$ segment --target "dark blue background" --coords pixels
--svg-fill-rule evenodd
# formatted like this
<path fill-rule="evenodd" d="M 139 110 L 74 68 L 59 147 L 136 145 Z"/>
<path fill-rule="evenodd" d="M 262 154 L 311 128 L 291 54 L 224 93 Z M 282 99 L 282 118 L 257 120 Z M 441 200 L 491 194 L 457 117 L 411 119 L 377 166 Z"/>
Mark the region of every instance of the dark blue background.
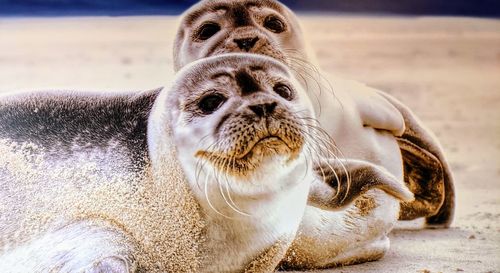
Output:
<path fill-rule="evenodd" d="M 283 0 L 283 2 L 296 11 L 309 11 L 366 14 L 421 15 L 448 15 L 490 17 L 500 18 L 500 0 Z M 162 0 L 0 0 L 0 16 L 60 16 L 83 15 L 110 15 L 114 16 L 125 15 L 155 15 L 178 14 L 197 1 L 193 0 L 180 0 L 176 1 Z"/>

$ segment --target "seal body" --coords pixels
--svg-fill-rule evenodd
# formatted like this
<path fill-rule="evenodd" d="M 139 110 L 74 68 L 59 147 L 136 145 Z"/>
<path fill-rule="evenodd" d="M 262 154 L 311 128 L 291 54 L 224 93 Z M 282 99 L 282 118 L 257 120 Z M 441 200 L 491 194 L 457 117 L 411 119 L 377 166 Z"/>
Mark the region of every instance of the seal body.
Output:
<path fill-rule="evenodd" d="M 149 92 L 113 95 L 78 94 L 62 92 L 32 93 L 2 97 L 0 104 L 0 133 L 3 158 L 0 162 L 1 195 L 0 248 L 0 268 L 2 272 L 240 272 L 269 272 L 275 269 L 284 256 L 294 238 L 306 206 L 310 185 L 317 178 L 308 158 L 321 142 L 316 140 L 309 123 L 314 117 L 309 99 L 285 66 L 270 58 L 259 56 L 249 58 L 237 54 L 206 59 L 192 64 L 181 71 L 169 91 L 154 90 Z"/>

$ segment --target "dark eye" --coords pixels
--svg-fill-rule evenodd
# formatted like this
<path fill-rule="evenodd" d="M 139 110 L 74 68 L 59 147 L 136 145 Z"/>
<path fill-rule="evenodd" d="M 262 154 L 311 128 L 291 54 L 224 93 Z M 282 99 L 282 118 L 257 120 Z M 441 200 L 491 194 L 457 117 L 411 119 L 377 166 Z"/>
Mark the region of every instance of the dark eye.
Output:
<path fill-rule="evenodd" d="M 269 15 L 271 16 L 266 17 L 264 21 L 264 27 L 275 33 L 280 33 L 284 31 L 285 29 L 285 24 L 277 17 L 273 15 Z"/>
<path fill-rule="evenodd" d="M 293 93 L 291 89 L 286 85 L 282 84 L 278 84 L 274 86 L 273 90 L 279 95 L 285 99 L 291 101 L 293 98 Z"/>
<path fill-rule="evenodd" d="M 206 40 L 213 36 L 214 35 L 221 29 L 219 25 L 215 23 L 210 22 L 202 25 L 198 30 L 196 35 L 197 39 L 202 40 Z"/>
<path fill-rule="evenodd" d="M 204 114 L 210 114 L 214 112 L 218 109 L 219 109 L 222 104 L 227 100 L 223 95 L 219 94 L 211 94 L 202 98 L 198 103 L 198 107 L 202 110 Z"/>

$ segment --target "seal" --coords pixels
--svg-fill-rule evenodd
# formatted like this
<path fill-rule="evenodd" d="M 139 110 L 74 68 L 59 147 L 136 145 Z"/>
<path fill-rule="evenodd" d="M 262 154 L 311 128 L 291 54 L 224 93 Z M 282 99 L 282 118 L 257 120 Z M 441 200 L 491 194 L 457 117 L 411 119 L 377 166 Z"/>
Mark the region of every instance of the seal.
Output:
<path fill-rule="evenodd" d="M 9 272 L 271 272 L 284 260 L 296 235 L 308 202 L 323 203 L 337 218 L 361 218 L 362 210 L 341 210 L 345 207 L 360 207 L 358 196 L 369 194 L 397 205 L 396 199 L 409 200 L 413 196 L 402 182 L 382 168 L 364 161 L 332 159 L 328 140 L 314 124 L 314 114 L 310 100 L 287 67 L 272 58 L 257 55 L 227 54 L 204 59 L 193 63 L 182 69 L 169 89 L 119 94 L 64 92 L 44 92 L 4 95 L 0 98 L 0 132 L 2 156 L 0 160 L 0 271 Z M 365 223 L 354 221 L 341 228 L 345 229 Z M 367 226 L 359 226 L 359 230 L 368 231 Z M 345 169 L 355 174 L 351 179 Z"/>
<path fill-rule="evenodd" d="M 399 218 L 404 221 L 426 216 L 427 227 L 448 227 L 453 220 L 454 208 L 454 190 L 452 174 L 438 140 L 407 107 L 392 96 L 359 83 L 334 77 L 320 72 L 311 47 L 306 42 L 297 17 L 289 8 L 274 0 L 241 0 L 237 1 L 219 0 L 207 0 L 199 2 L 183 14 L 174 44 L 174 68 L 178 69 L 190 62 L 202 58 L 228 52 L 243 52 L 266 55 L 276 59 L 285 64 L 292 70 L 310 97 L 314 108 L 317 112 L 321 127 L 333 137 L 346 157 L 361 159 L 383 166 L 397 176 L 404 170 L 404 180 L 415 195 L 415 201 L 401 203 L 401 212 Z M 398 143 L 399 151 L 389 151 L 402 155 L 404 167 L 395 158 L 384 158 L 388 150 L 384 148 L 384 142 Z M 336 116 L 339 107 L 353 114 L 353 118 L 345 123 Z M 364 131 L 351 128 L 360 125 L 365 126 Z M 381 142 L 381 138 L 392 138 Z"/>

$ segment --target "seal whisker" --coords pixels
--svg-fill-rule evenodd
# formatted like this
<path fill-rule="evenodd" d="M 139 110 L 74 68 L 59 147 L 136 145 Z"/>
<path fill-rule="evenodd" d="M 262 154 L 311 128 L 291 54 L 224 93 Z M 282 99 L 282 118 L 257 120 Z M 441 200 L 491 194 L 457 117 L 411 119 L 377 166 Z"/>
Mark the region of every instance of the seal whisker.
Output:
<path fill-rule="evenodd" d="M 350 174 L 342 160 L 338 160 L 338 161 L 343 169 L 345 173 L 347 178 L 346 184 L 346 189 L 344 197 L 341 201 L 342 203 L 348 197 L 350 188 L 351 186 L 351 179 Z"/>
<path fill-rule="evenodd" d="M 292 61 L 290 64 L 290 69 L 297 75 L 299 75 L 303 82 L 305 86 L 304 87 L 306 91 L 310 91 L 309 85 L 309 81 L 306 79 L 308 78 L 314 81 L 318 87 L 319 91 L 319 94 L 321 94 L 321 89 L 322 89 L 321 85 L 317 80 L 317 79 L 313 77 L 310 73 L 305 70 L 305 68 L 298 63 L 295 66 L 294 60 L 290 59 Z M 318 111 L 320 115 L 322 112 L 321 101 L 318 94 L 316 92 L 312 92 L 319 108 Z"/>
<path fill-rule="evenodd" d="M 314 162 L 321 172 L 323 179 L 327 178 L 324 171 L 322 165 L 325 164 L 332 172 L 335 177 L 336 184 L 337 190 L 335 197 L 338 195 L 341 190 L 341 181 L 333 166 L 330 165 L 328 158 L 332 158 L 341 165 L 343 169 L 346 173 L 347 181 L 347 191 L 350 187 L 350 176 L 342 162 L 339 158 L 334 152 L 336 148 L 336 146 L 331 138 L 328 134 L 324 134 L 318 127 L 307 123 L 303 123 L 303 126 L 310 130 L 302 130 L 302 133 L 308 136 L 313 144 L 315 144 L 308 148 L 315 151 L 315 155 L 311 155 L 311 158 Z M 310 118 L 302 119 L 310 121 L 315 119 Z M 328 160 L 320 160 L 321 156 L 322 157 Z M 326 154 L 322 155 L 324 151 Z"/>
<path fill-rule="evenodd" d="M 223 186 L 221 182 L 221 172 L 224 173 L 228 172 L 227 171 L 225 166 L 226 166 L 225 162 L 228 160 L 225 158 L 221 158 L 217 160 L 216 165 L 220 166 L 220 169 L 215 169 L 216 173 L 215 178 L 218 185 L 219 191 L 224 200 L 225 203 L 233 210 L 237 212 L 239 211 L 233 207 L 229 202 L 224 192 Z"/>
<path fill-rule="evenodd" d="M 309 70 L 312 73 L 308 73 L 312 76 L 315 74 L 319 80 L 327 82 L 329 86 L 329 89 L 330 93 L 334 94 L 333 89 L 333 87 L 328 80 L 324 76 L 317 67 L 310 62 L 305 59 L 302 55 L 298 53 L 293 50 L 286 50 L 285 48 L 285 53 L 290 61 L 292 61 L 300 65 L 299 67 Z"/>
<path fill-rule="evenodd" d="M 227 175 L 228 170 L 227 166 L 228 166 L 229 159 L 225 158 L 220 160 L 222 162 L 217 164 L 223 166 L 221 167 L 222 171 L 224 174 L 225 179 L 224 179 L 226 187 L 225 186 L 228 196 L 227 198 L 224 192 L 223 187 L 223 186 L 219 178 L 219 176 L 221 171 L 217 171 L 217 176 L 216 180 L 219 185 L 219 189 L 222 196 L 226 204 L 234 211 L 244 216 L 250 216 L 250 215 L 241 211 L 232 200 L 230 196 L 230 193 L 227 186 L 228 186 L 228 182 Z"/>
<path fill-rule="evenodd" d="M 329 133 L 324 130 L 319 124 L 319 122 L 317 119 L 310 117 L 299 117 L 301 116 L 297 117 L 302 120 L 306 120 L 313 123 L 304 123 L 304 126 L 306 126 L 317 133 L 320 137 L 318 138 L 323 141 L 324 146 L 322 147 L 329 148 L 326 150 L 332 150 L 333 153 L 333 151 L 338 152 L 341 157 L 345 157 L 343 153 L 340 148 L 336 145 L 335 140 L 331 137 Z"/>
<path fill-rule="evenodd" d="M 303 79 L 306 86 L 305 90 L 309 90 L 307 82 L 302 75 L 304 72 L 309 78 L 315 82 L 318 87 L 318 94 L 314 93 L 314 95 L 318 103 L 317 106 L 319 109 L 318 111 L 321 115 L 322 111 L 322 105 L 318 98 L 319 93 L 320 96 L 324 87 L 337 101 L 343 109 L 343 105 L 342 103 L 335 94 L 334 88 L 329 79 L 328 80 L 322 72 L 314 65 L 308 61 L 303 58 L 300 54 L 296 53 L 296 50 L 290 50 L 287 56 L 290 62 L 289 68 L 293 71 Z M 324 83 L 328 84 L 326 87 Z M 287 52 L 286 48 L 284 52 Z"/>
<path fill-rule="evenodd" d="M 289 52 L 290 54 L 287 55 L 287 57 L 294 61 L 301 64 L 305 69 L 309 69 L 313 71 L 317 75 L 319 79 L 326 82 L 329 86 L 328 90 L 329 90 L 332 95 L 334 95 L 334 89 L 330 82 L 321 72 L 319 68 L 318 68 L 313 64 L 304 58 L 297 50 L 293 49 L 284 49 L 285 53 Z"/>
<path fill-rule="evenodd" d="M 347 182 L 347 193 L 349 189 L 351 184 L 351 179 L 350 174 L 344 164 L 342 159 L 336 154 L 333 152 L 335 151 L 339 153 L 342 157 L 342 158 L 346 158 L 344 157 L 342 152 L 335 143 L 333 139 L 330 137 L 328 133 L 324 131 L 321 127 L 307 124 L 311 130 L 317 133 L 319 133 L 322 137 L 315 138 L 315 140 L 320 140 L 322 144 L 322 148 L 323 146 L 328 155 L 334 158 L 342 167 L 346 175 L 347 179 L 346 184 Z"/>
<path fill-rule="evenodd" d="M 204 167 L 207 163 L 213 159 L 213 156 L 214 155 L 210 154 L 208 160 L 204 160 L 203 158 L 198 158 L 198 159 L 195 166 L 195 177 L 198 188 L 201 190 L 201 187 L 199 183 L 201 173 L 204 169 Z M 214 147 L 218 145 L 218 142 L 214 142 L 208 146 L 206 150 L 208 151 L 210 150 Z M 210 135 L 206 134 L 198 143 L 198 144 L 200 147 L 200 143 Z"/>
<path fill-rule="evenodd" d="M 335 144 L 333 140 L 320 128 L 316 126 L 309 127 L 316 133 L 322 136 L 315 139 L 320 141 L 319 147 L 323 148 L 321 152 L 326 152 L 326 158 L 332 158 L 340 164 L 346 175 L 347 179 L 346 184 L 347 189 L 346 193 L 348 192 L 351 183 L 350 174 L 343 163 L 343 161 L 334 151 L 341 153 L 340 149 Z M 341 182 L 336 172 L 332 170 L 338 182 L 338 190 L 340 193 L 341 187 Z M 320 154 L 322 153 L 317 153 Z"/>
<path fill-rule="evenodd" d="M 327 177 L 324 171 L 323 167 L 324 163 L 332 172 L 335 178 L 336 186 L 337 187 L 336 192 L 336 193 L 334 197 L 335 199 L 341 190 L 341 181 L 334 168 L 330 164 L 328 159 L 324 157 L 322 157 L 320 151 L 317 150 L 317 146 L 314 145 L 310 148 L 314 150 L 315 154 L 311 156 L 311 160 L 313 161 L 315 165 L 314 166 L 319 169 L 322 175 L 323 181 L 328 182 L 326 181 Z M 327 160 L 320 160 L 320 158 L 324 158 Z M 336 156 L 334 159 L 337 160 Z"/>
<path fill-rule="evenodd" d="M 252 216 L 252 215 L 242 211 L 233 200 L 231 196 L 230 189 L 230 185 L 227 178 L 228 174 L 226 172 L 226 181 L 225 179 L 226 185 L 226 189 L 228 196 L 228 197 L 230 201 L 235 207 L 240 212 L 244 215 L 248 216 Z M 231 159 L 228 163 L 232 162 L 234 168 L 235 157 L 231 157 Z"/>
<path fill-rule="evenodd" d="M 205 180 L 204 187 L 205 198 L 210 208 L 217 214 L 225 218 L 229 219 L 233 219 L 233 218 L 222 213 L 214 207 L 214 206 L 210 200 L 208 192 L 208 186 L 209 178 L 214 176 L 213 174 L 214 170 L 213 172 L 212 170 L 211 175 L 207 175 Z"/>
<path fill-rule="evenodd" d="M 223 144 L 221 140 L 216 142 L 212 143 L 209 147 L 205 149 L 208 153 L 208 157 L 206 157 L 204 161 L 202 166 L 208 162 L 215 166 L 212 177 L 216 180 L 215 181 L 218 185 L 219 192 L 223 199 L 226 204 L 234 211 L 239 214 L 246 216 L 250 216 L 251 215 L 244 212 L 235 204 L 230 195 L 228 179 L 228 175 L 230 171 L 234 171 L 234 161 L 237 159 L 232 156 L 228 158 L 223 156 L 222 158 L 217 155 L 222 149 Z M 233 163 L 233 169 L 230 169 L 229 164 L 231 160 Z M 221 180 L 224 179 L 224 186 Z M 211 201 L 208 200 L 208 202 L 213 205 Z"/>
<path fill-rule="evenodd" d="M 314 164 L 312 161 L 313 153 L 311 149 L 310 144 L 306 144 L 304 148 L 304 151 L 309 155 L 304 157 L 307 168 L 303 178 L 304 179 L 306 178 L 310 169 L 313 169 L 314 165 Z M 305 143 L 310 143 L 311 140 L 310 140 Z M 308 159 L 311 158 L 311 161 Z M 306 137 L 308 137 L 307 135 Z"/>

